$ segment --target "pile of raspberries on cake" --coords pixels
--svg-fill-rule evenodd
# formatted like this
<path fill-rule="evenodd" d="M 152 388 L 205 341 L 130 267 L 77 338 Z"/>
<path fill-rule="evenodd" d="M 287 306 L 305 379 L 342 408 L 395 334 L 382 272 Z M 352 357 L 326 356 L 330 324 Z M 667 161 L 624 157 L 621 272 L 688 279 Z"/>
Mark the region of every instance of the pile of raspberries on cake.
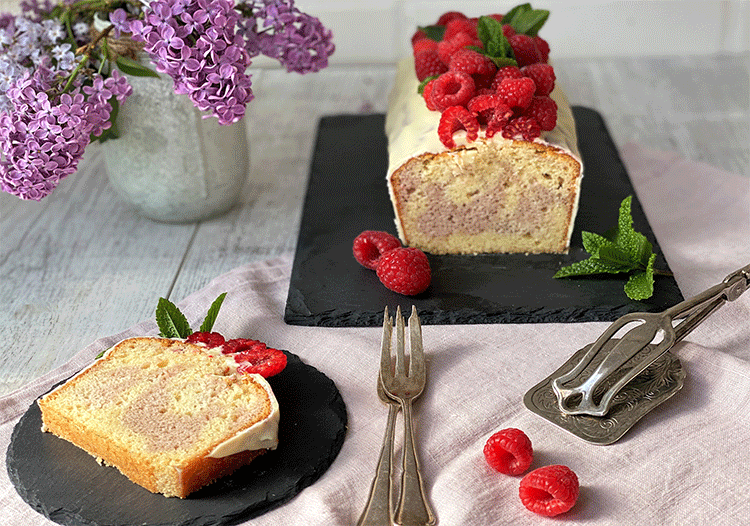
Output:
<path fill-rule="evenodd" d="M 495 60 L 475 49 L 484 49 L 484 45 L 477 33 L 478 18 L 469 18 L 459 12 L 449 12 L 442 15 L 434 26 L 444 31 L 439 41 L 420 28 L 413 36 L 412 41 L 416 73 L 420 83 L 420 89 L 429 110 L 442 112 L 438 132 L 442 143 L 449 148 L 455 147 L 454 132 L 465 128 L 469 142 L 476 140 L 482 128 L 489 139 L 499 132 L 504 138 L 531 141 L 555 127 L 557 119 L 557 104 L 549 96 L 555 85 L 555 74 L 552 66 L 548 64 L 549 47 L 546 41 L 537 35 L 519 34 L 511 24 L 502 24 L 503 15 L 488 15 L 502 25 L 502 33 L 512 50 L 511 65 L 498 66 Z"/>

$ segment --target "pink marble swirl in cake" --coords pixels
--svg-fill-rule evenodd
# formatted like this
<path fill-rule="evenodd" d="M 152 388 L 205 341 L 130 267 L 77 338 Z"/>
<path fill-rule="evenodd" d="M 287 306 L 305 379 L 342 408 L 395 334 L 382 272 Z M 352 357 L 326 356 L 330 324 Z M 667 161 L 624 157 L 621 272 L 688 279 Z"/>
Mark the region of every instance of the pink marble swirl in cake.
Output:
<path fill-rule="evenodd" d="M 389 161 L 387 181 L 399 236 L 404 244 L 435 254 L 522 253 L 567 253 L 577 211 L 582 175 L 582 167 L 572 112 L 566 97 L 557 86 L 550 95 L 558 105 L 557 126 L 532 142 L 503 138 L 499 133 L 488 139 L 481 130 L 478 140 L 468 142 L 464 131 L 454 133 L 456 148 L 448 148 L 442 144 L 437 132 L 441 112 L 427 110 L 424 100 L 419 94 L 413 59 L 404 59 L 399 64 L 394 87 L 390 97 L 386 121 Z"/>

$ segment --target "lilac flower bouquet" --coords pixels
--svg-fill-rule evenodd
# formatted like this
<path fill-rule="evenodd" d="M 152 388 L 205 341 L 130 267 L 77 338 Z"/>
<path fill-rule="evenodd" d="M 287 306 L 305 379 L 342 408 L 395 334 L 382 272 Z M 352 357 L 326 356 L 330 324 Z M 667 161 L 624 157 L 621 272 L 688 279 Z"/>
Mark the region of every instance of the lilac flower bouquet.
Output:
<path fill-rule="evenodd" d="M 300 11 L 291 0 L 107 0 L 64 0 L 56 5 L 47 0 L 23 0 L 21 16 L 0 14 L 0 189 L 24 199 L 40 200 L 53 191 L 62 178 L 75 172 L 89 142 L 117 137 L 116 119 L 118 108 L 133 91 L 123 73 L 136 76 L 159 76 L 139 58 L 144 52 L 158 72 L 173 78 L 175 93 L 186 95 L 198 109 L 226 126 L 241 119 L 253 95 L 248 66 L 260 54 L 276 59 L 290 72 L 307 73 L 325 68 L 334 49 L 331 34 L 318 19 Z"/>

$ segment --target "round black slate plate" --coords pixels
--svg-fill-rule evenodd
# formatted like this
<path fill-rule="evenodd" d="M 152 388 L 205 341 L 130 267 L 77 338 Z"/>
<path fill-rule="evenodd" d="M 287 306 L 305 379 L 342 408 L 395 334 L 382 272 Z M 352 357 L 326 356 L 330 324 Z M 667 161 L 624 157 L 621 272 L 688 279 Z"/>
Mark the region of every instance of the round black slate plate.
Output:
<path fill-rule="evenodd" d="M 280 406 L 279 447 L 274 451 L 268 452 L 232 475 L 203 488 L 186 499 L 168 498 L 154 494 L 132 483 L 114 468 L 101 466 L 87 453 L 66 441 L 41 431 L 41 414 L 37 404 L 33 404 L 15 427 L 7 453 L 8 473 L 19 494 L 31 507 L 57 523 L 68 525 L 212 526 L 233 524 L 259 515 L 283 504 L 317 480 L 332 463 L 340 450 L 346 433 L 347 416 L 345 404 L 335 384 L 320 371 L 304 363 L 295 354 L 287 353 L 288 364 L 283 372 L 269 379 Z"/>

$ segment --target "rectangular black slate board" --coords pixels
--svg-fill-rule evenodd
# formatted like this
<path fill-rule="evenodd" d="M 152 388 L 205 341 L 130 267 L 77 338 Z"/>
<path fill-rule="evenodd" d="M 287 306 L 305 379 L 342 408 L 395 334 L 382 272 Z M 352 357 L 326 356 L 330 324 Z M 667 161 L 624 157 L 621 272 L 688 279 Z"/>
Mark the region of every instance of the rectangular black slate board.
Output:
<path fill-rule="evenodd" d="M 633 195 L 632 211 L 635 228 L 649 239 L 657 254 L 656 267 L 669 270 L 614 144 L 599 113 L 585 107 L 573 107 L 584 168 L 580 204 L 569 255 L 516 255 L 442 256 L 428 255 L 432 270 L 432 283 L 426 292 L 418 296 L 408 297 L 393 293 L 380 284 L 375 272 L 360 266 L 352 256 L 352 241 L 363 230 L 384 230 L 395 234 L 393 213 L 385 181 L 387 166 L 387 142 L 384 132 L 384 114 L 327 116 L 320 120 L 285 312 L 285 323 L 296 325 L 361 327 L 381 325 L 385 305 L 393 312 L 398 304 L 406 313 L 415 304 L 423 324 L 534 323 L 561 322 L 612 321 L 629 312 L 658 312 L 681 301 L 683 297 L 673 277 L 657 276 L 654 296 L 642 302 L 629 300 L 623 290 L 623 276 L 599 276 L 570 279 L 552 279 L 553 274 L 561 267 L 589 256 L 582 247 L 581 230 L 603 233 L 616 224 L 620 202 L 629 195 Z"/>

